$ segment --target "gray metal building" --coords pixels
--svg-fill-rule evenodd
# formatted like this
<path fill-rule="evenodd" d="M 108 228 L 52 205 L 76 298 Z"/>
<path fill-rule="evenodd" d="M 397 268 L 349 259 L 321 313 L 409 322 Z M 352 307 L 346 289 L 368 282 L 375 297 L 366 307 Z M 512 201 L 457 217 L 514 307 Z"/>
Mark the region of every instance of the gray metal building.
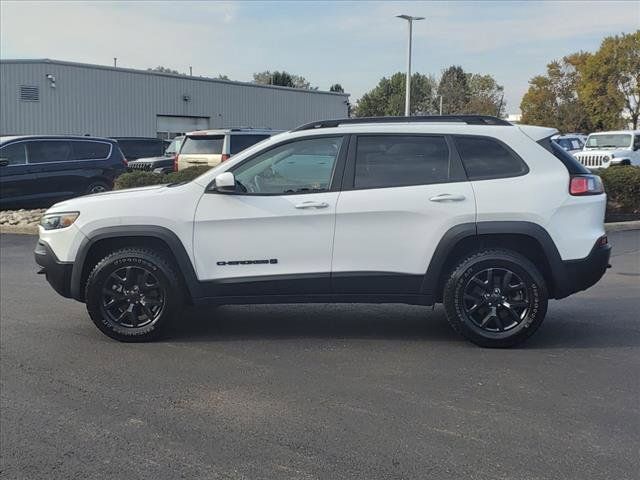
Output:
<path fill-rule="evenodd" d="M 100 136 L 122 136 L 171 137 L 175 134 L 198 129 L 237 126 L 266 127 L 277 129 L 289 129 L 306 122 L 322 119 L 342 118 L 348 115 L 348 94 L 298 89 L 156 72 L 76 63 L 44 59 L 40 60 L 0 60 L 0 134 L 88 134 Z"/>

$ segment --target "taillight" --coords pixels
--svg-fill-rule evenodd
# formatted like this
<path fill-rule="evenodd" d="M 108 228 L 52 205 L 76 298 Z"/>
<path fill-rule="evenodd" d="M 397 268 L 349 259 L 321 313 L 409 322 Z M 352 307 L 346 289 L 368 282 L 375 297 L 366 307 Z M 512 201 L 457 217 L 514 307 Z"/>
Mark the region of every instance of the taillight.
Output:
<path fill-rule="evenodd" d="M 574 196 L 598 195 L 604 193 L 604 187 L 602 181 L 598 175 L 578 175 L 576 176 L 572 176 L 570 180 L 569 193 Z"/>
<path fill-rule="evenodd" d="M 128 167 L 128 161 L 123 155 L 122 157 L 122 162 L 125 167 Z"/>
<path fill-rule="evenodd" d="M 221 161 L 225 161 L 229 159 L 230 157 L 230 155 L 228 154 L 222 154 L 221 157 Z"/>
<path fill-rule="evenodd" d="M 176 172 L 178 171 L 178 155 L 175 155 L 173 158 L 173 171 Z"/>

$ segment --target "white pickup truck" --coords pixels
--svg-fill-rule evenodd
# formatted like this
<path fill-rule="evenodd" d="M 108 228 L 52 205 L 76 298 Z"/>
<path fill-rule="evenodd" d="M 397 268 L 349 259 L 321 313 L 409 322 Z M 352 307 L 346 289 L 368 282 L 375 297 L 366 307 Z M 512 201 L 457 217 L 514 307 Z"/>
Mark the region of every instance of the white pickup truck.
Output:
<path fill-rule="evenodd" d="M 583 165 L 588 168 L 607 168 L 611 166 L 622 165 L 640 165 L 640 130 L 628 130 L 622 131 L 601 132 L 590 134 L 582 151 L 574 154 L 575 158 Z"/>

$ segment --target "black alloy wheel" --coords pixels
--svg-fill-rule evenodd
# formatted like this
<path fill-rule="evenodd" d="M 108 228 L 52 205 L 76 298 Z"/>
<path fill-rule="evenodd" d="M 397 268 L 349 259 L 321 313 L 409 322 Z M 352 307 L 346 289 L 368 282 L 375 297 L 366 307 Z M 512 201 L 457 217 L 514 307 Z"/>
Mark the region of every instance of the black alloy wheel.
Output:
<path fill-rule="evenodd" d="M 166 292 L 158 280 L 150 270 L 141 266 L 126 266 L 114 271 L 106 280 L 102 293 L 102 306 L 103 314 L 109 322 L 127 328 L 134 328 L 143 327 L 153 323 L 159 318 L 165 307 Z"/>
<path fill-rule="evenodd" d="M 492 332 L 501 332 L 510 330 L 518 326 L 527 316 L 529 308 L 529 302 L 525 284 L 520 277 L 507 268 L 488 268 L 477 273 L 468 281 L 464 289 L 464 312 L 467 318 L 479 328 Z"/>

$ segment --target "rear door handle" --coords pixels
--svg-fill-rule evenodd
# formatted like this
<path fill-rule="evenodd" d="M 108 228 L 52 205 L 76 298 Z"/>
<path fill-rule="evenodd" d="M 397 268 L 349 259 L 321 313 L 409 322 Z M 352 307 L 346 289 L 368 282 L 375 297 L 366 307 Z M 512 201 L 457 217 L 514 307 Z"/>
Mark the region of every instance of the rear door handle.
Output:
<path fill-rule="evenodd" d="M 463 195 L 457 194 L 450 194 L 446 193 L 444 194 L 440 194 L 430 198 L 429 200 L 433 202 L 444 202 L 463 201 L 467 198 Z"/>
<path fill-rule="evenodd" d="M 296 209 L 320 208 L 325 208 L 329 206 L 329 204 L 325 202 L 308 201 L 297 204 L 295 206 Z"/>

